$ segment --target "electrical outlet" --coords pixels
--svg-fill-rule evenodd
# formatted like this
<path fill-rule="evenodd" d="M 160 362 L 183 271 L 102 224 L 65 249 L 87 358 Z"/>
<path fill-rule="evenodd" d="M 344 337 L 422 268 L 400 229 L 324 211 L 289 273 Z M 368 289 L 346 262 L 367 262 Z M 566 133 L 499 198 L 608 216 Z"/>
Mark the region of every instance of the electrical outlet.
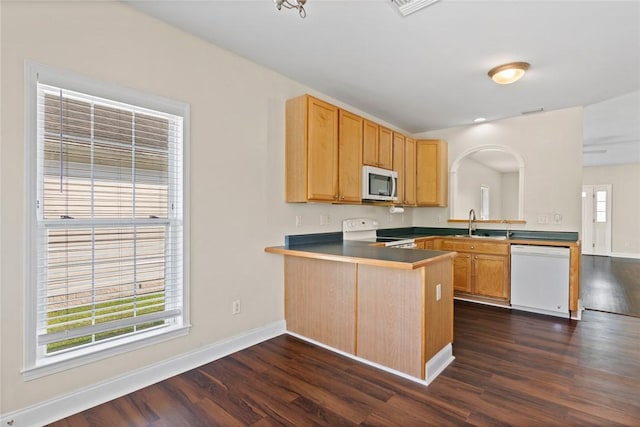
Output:
<path fill-rule="evenodd" d="M 441 292 L 441 284 L 437 284 L 436 287 L 436 301 L 440 301 L 442 297 Z"/>
<path fill-rule="evenodd" d="M 546 215 L 538 215 L 538 224 L 548 224 L 548 216 Z"/>
<path fill-rule="evenodd" d="M 320 225 L 328 225 L 329 223 L 329 216 L 327 215 L 320 215 Z"/>
<path fill-rule="evenodd" d="M 295 218 L 295 225 L 296 227 L 300 227 L 302 224 L 302 217 L 300 215 L 296 215 Z"/>
<path fill-rule="evenodd" d="M 241 310 L 241 301 L 239 300 L 234 300 L 232 303 L 232 314 L 235 315 L 240 314 Z"/>

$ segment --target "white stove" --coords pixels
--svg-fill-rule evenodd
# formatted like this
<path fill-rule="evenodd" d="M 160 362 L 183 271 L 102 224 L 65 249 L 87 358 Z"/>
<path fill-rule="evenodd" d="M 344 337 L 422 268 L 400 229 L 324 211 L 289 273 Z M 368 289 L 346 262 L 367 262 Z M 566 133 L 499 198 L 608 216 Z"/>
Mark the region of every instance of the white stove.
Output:
<path fill-rule="evenodd" d="M 416 248 L 415 239 L 405 239 L 394 237 L 381 237 L 377 236 L 377 230 L 379 226 L 379 222 L 376 220 L 368 218 L 352 218 L 343 220 L 342 224 L 343 236 L 343 240 L 348 241 L 382 242 L 387 246 L 385 247 L 398 248 Z"/>

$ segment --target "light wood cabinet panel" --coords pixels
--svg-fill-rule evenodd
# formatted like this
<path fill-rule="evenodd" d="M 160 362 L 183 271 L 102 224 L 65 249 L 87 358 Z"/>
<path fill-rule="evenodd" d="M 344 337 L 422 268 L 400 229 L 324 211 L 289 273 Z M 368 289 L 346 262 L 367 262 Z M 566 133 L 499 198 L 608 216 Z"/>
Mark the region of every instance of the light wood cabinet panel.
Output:
<path fill-rule="evenodd" d="M 379 126 L 377 123 L 364 119 L 363 142 L 363 165 L 378 166 L 378 156 Z"/>
<path fill-rule="evenodd" d="M 421 270 L 406 270 L 360 265 L 358 271 L 358 287 L 357 310 L 358 327 L 357 342 L 357 355 L 366 359 L 417 377 L 422 377 L 421 361 L 422 357 L 423 316 L 422 307 L 424 299 Z"/>
<path fill-rule="evenodd" d="M 446 141 L 436 140 L 418 140 L 416 143 L 416 197 L 417 205 L 422 206 L 438 206 L 442 207 L 447 206 L 448 192 L 448 147 Z"/>
<path fill-rule="evenodd" d="M 416 239 L 415 241 L 416 247 L 417 249 L 430 250 L 434 250 L 435 245 L 434 244 L 434 240 L 432 239 Z"/>
<path fill-rule="evenodd" d="M 285 198 L 287 202 L 325 201 L 334 201 L 338 193 L 338 108 L 332 105 L 308 95 L 287 100 L 286 107 L 286 123 L 285 176 L 286 194 Z"/>
<path fill-rule="evenodd" d="M 425 285 L 425 343 L 423 363 L 430 360 L 434 356 L 444 347 L 449 343 L 453 342 L 453 289 L 452 260 L 450 258 L 431 266 L 428 270 L 423 269 L 423 273 Z M 437 288 L 440 284 L 440 299 L 437 298 Z"/>
<path fill-rule="evenodd" d="M 474 293 L 481 296 L 503 299 L 508 300 L 509 296 L 508 288 L 509 278 L 509 274 L 508 257 L 493 255 L 478 254 L 473 256 L 474 276 Z"/>
<path fill-rule="evenodd" d="M 369 165 L 386 169 L 393 169 L 393 133 L 390 129 L 383 127 L 376 123 L 365 119 L 364 121 L 362 161 L 363 165 Z"/>
<path fill-rule="evenodd" d="M 472 255 L 467 253 L 458 253 L 457 257 L 454 260 L 454 290 L 468 293 L 472 292 L 472 280 L 471 276 L 472 266 Z"/>
<path fill-rule="evenodd" d="M 498 243 L 490 242 L 465 239 L 442 239 L 440 245 L 441 250 L 456 251 L 463 251 L 468 252 L 490 254 L 505 255 L 509 255 L 509 247 L 508 243 Z"/>
<path fill-rule="evenodd" d="M 394 131 L 393 136 L 393 170 L 397 172 L 398 176 L 397 185 L 397 189 L 398 203 L 402 204 L 406 203 L 405 196 L 405 160 L 404 156 L 405 152 L 404 148 L 405 140 L 405 136 Z"/>
<path fill-rule="evenodd" d="M 361 117 L 344 110 L 340 110 L 339 115 L 339 140 L 338 163 L 338 193 L 340 202 L 346 202 L 357 203 L 361 201 L 362 195 L 362 170 L 361 165 L 363 141 L 363 120 Z"/>
<path fill-rule="evenodd" d="M 355 354 L 356 319 L 355 315 L 356 269 L 355 264 L 285 256 L 285 317 L 287 330 L 299 334 L 349 353 Z"/>
<path fill-rule="evenodd" d="M 314 98 L 310 97 L 309 101 L 308 132 L 308 199 L 315 201 L 332 201 L 338 193 L 338 108 L 332 105 Z"/>
<path fill-rule="evenodd" d="M 379 127 L 379 136 L 378 165 L 380 168 L 389 169 L 389 170 L 393 168 L 393 140 L 392 142 L 393 133 L 390 129 L 380 126 Z"/>
<path fill-rule="evenodd" d="M 406 205 L 416 205 L 416 153 L 415 149 L 416 143 L 414 139 L 407 137 L 406 136 L 404 144 L 404 161 L 405 165 L 404 172 L 404 197 Z"/>
<path fill-rule="evenodd" d="M 509 247 L 509 243 L 479 242 L 461 238 L 455 239 L 445 239 L 435 239 L 436 249 L 455 251 L 459 254 L 454 261 L 454 291 L 465 294 L 501 300 L 507 302 L 510 297 L 510 278 Z"/>
<path fill-rule="evenodd" d="M 309 201 L 328 202 L 361 203 L 362 148 L 363 144 L 363 119 L 359 116 L 339 109 L 335 106 L 308 95 L 287 100 L 286 107 L 286 125 L 285 174 L 286 190 L 285 201 L 290 202 L 305 202 Z"/>
<path fill-rule="evenodd" d="M 451 345 L 453 337 L 453 282 L 452 255 L 444 255 L 432 260 L 428 265 L 415 269 L 391 268 L 365 264 L 358 264 L 286 255 L 285 260 L 285 317 L 287 330 L 367 360 L 421 379 L 433 379 L 451 360 Z M 448 355 L 448 361 L 441 359 Z"/>

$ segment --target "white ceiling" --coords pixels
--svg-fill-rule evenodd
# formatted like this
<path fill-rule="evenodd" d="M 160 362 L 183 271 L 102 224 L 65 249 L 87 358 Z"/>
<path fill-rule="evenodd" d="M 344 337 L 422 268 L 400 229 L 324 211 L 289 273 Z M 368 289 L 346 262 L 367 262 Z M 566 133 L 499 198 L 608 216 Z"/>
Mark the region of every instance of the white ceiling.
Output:
<path fill-rule="evenodd" d="M 624 140 L 637 150 L 640 162 L 640 1 L 479 1 L 443 0 L 403 18 L 389 0 L 306 0 L 307 19 L 301 19 L 295 10 L 277 10 L 273 0 L 194 1 L 178 0 L 148 1 L 125 1 L 138 9 L 386 121 L 409 133 L 413 133 L 471 124 L 476 116 L 492 120 L 514 116 L 542 107 L 546 111 L 576 106 L 593 106 L 585 110 L 585 144 L 597 146 L 610 143 L 609 155 L 618 149 L 612 146 Z M 486 74 L 491 67 L 511 61 L 527 61 L 532 66 L 523 79 L 512 85 L 496 85 Z M 601 154 L 585 154 L 585 161 Z"/>

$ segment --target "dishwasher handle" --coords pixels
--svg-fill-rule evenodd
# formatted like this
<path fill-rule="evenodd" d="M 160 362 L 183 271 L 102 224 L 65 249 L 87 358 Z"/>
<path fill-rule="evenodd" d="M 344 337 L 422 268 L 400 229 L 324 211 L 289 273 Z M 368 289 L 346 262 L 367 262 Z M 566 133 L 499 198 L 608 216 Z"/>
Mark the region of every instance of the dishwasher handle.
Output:
<path fill-rule="evenodd" d="M 570 251 L 568 247 L 545 246 L 535 245 L 511 245 L 511 255 L 528 255 L 539 256 L 564 257 L 568 258 L 570 254 Z"/>

